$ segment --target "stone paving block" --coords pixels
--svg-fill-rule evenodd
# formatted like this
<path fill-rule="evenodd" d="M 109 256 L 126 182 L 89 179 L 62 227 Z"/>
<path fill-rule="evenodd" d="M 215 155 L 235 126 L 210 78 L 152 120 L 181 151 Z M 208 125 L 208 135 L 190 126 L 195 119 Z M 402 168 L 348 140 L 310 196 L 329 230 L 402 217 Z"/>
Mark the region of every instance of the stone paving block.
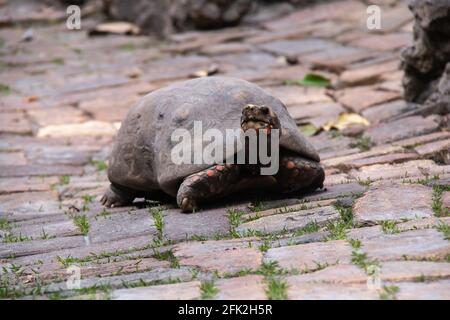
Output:
<path fill-rule="evenodd" d="M 450 138 L 450 132 L 443 131 L 440 131 L 436 132 L 411 138 L 400 140 L 394 142 L 391 144 L 395 146 L 410 147 L 416 147 L 421 144 L 424 144 L 440 140 L 445 140 Z"/>
<path fill-rule="evenodd" d="M 85 246 L 85 239 L 81 236 L 74 236 L 68 237 L 57 238 L 46 240 L 32 240 L 20 242 L 10 243 L 0 243 L 0 258 L 4 259 L 12 257 L 12 256 L 17 257 L 28 256 L 42 254 L 53 251 L 72 248 L 78 247 Z"/>
<path fill-rule="evenodd" d="M 367 35 L 356 40 L 351 42 L 351 45 L 371 50 L 384 51 L 390 51 L 399 49 L 404 47 L 408 45 L 412 41 L 410 33 L 390 33 L 392 34 L 378 35 Z"/>
<path fill-rule="evenodd" d="M 428 218 L 434 215 L 432 208 L 432 188 L 422 185 L 394 184 L 391 183 L 387 184 L 378 184 L 375 186 L 370 186 L 364 195 L 356 200 L 353 207 L 354 221 L 358 224 L 373 224 L 388 220 L 399 221 L 405 219 L 415 219 Z"/>
<path fill-rule="evenodd" d="M 11 165 L 7 166 L 1 165 L 0 168 L 0 177 L 16 177 L 39 176 L 66 175 L 81 175 L 83 172 L 83 168 L 74 166 L 64 165 L 53 165 L 49 166 L 43 165 Z"/>
<path fill-rule="evenodd" d="M 280 40 L 267 43 L 259 46 L 263 50 L 279 55 L 290 57 L 295 57 L 307 53 L 319 51 L 324 50 L 332 50 L 337 44 L 333 42 L 325 40 L 317 39 L 304 39 L 300 40 Z"/>
<path fill-rule="evenodd" d="M 27 113 L 32 121 L 39 126 L 43 126 L 74 123 L 79 123 L 83 122 L 87 120 L 86 115 L 80 110 L 74 107 L 70 106 L 62 106 L 55 108 L 45 108 L 30 110 Z"/>
<path fill-rule="evenodd" d="M 90 228 L 89 231 L 89 238 L 92 243 L 108 242 L 109 241 L 124 239 L 135 236 L 149 235 L 149 243 L 154 235 L 156 237 L 157 232 L 151 215 L 147 209 L 142 209 L 140 210 L 111 214 L 102 215 L 101 213 L 94 217 L 89 219 Z"/>
<path fill-rule="evenodd" d="M 248 275 L 248 276 L 225 279 L 221 279 L 215 282 L 215 285 L 219 291 L 217 295 L 214 298 L 218 300 L 266 300 L 267 298 L 265 291 L 266 289 L 266 284 L 263 276 L 257 275 Z"/>
<path fill-rule="evenodd" d="M 351 85 L 357 85 L 372 84 L 378 81 L 379 78 L 384 74 L 399 69 L 399 63 L 397 60 L 366 66 L 360 68 L 350 69 L 345 71 L 340 75 L 340 79 L 344 84 Z"/>
<path fill-rule="evenodd" d="M 79 266 L 82 279 L 87 279 L 97 277 L 108 277 L 136 273 L 143 273 L 152 270 L 167 270 L 170 266 L 170 262 L 157 260 L 154 258 L 144 258 L 116 261 L 113 258 L 109 258 L 107 262 L 103 263 L 96 261 L 89 263 L 80 264 L 76 263 L 73 264 Z M 64 267 L 59 262 L 50 264 L 38 265 L 25 269 L 27 274 L 24 278 L 28 281 L 34 281 L 38 280 L 47 282 L 60 282 L 66 280 L 70 275 Z M 38 271 L 35 273 L 31 270 Z"/>
<path fill-rule="evenodd" d="M 443 262 L 413 261 L 388 261 L 380 264 L 379 269 L 377 274 L 382 282 L 392 282 L 415 281 L 422 277 L 428 280 L 433 280 L 447 278 L 450 274 L 450 264 Z M 301 283 L 319 283 L 342 284 L 366 284 L 370 278 L 362 268 L 351 264 L 342 264 L 340 265 L 331 266 L 321 270 L 305 274 L 302 274 L 288 277 L 289 283 L 294 283 L 300 286 Z"/>
<path fill-rule="evenodd" d="M 358 168 L 363 166 L 367 166 L 371 165 L 388 163 L 390 164 L 402 162 L 412 160 L 418 159 L 420 157 L 415 153 L 408 153 L 393 153 L 385 155 L 378 156 L 365 158 L 346 162 L 340 166 L 342 167 L 344 166 L 347 168 Z"/>
<path fill-rule="evenodd" d="M 450 224 L 450 218 L 441 218 L 433 217 L 431 218 L 417 219 L 399 223 L 395 225 L 396 232 L 401 232 L 415 230 L 419 230 L 433 228 L 443 223 Z M 369 227 L 364 227 L 356 228 L 348 230 L 347 234 L 348 238 L 361 240 L 362 239 L 375 239 L 379 237 L 384 237 L 385 233 L 380 225 L 376 225 Z"/>
<path fill-rule="evenodd" d="M 381 30 L 375 30 L 375 32 L 388 33 L 398 30 L 403 26 L 407 24 L 413 20 L 413 16 L 411 12 L 406 5 L 402 3 L 398 3 L 395 7 L 391 7 L 387 10 L 383 10 L 383 15 L 381 27 Z M 380 1 L 374 1 L 375 4 L 379 4 Z"/>
<path fill-rule="evenodd" d="M 124 285 L 131 285 L 133 284 L 140 285 L 144 282 L 147 283 L 151 283 L 167 281 L 188 281 L 192 280 L 192 270 L 185 268 L 170 269 L 164 268 L 159 268 L 144 272 L 127 274 L 117 275 L 106 277 L 98 277 L 81 279 L 80 284 L 80 289 L 95 287 L 108 286 L 114 289 L 124 287 Z M 67 291 L 67 283 L 64 281 L 50 284 L 45 287 L 48 293 L 56 292 Z"/>
<path fill-rule="evenodd" d="M 361 167 L 359 170 L 354 169 L 349 172 L 349 175 L 356 180 L 368 181 L 366 180 L 374 181 L 378 180 L 401 179 L 408 181 L 415 178 L 422 177 L 447 174 L 450 170 L 450 166 L 440 166 L 430 160 L 415 160 L 397 164 L 379 164 Z"/>
<path fill-rule="evenodd" d="M 29 219 L 37 217 L 41 217 L 49 215 L 62 214 L 55 192 L 46 191 L 48 192 L 27 192 L 10 194 L 0 195 L 0 213 L 12 213 L 12 219 L 16 221 Z"/>
<path fill-rule="evenodd" d="M 442 204 L 444 208 L 446 208 L 450 209 L 450 191 L 446 191 L 448 192 L 444 192 L 441 198 Z"/>
<path fill-rule="evenodd" d="M 255 270 L 262 264 L 262 254 L 256 245 L 251 245 L 255 239 L 250 238 L 248 239 L 238 239 L 197 242 L 185 242 L 177 244 L 173 247 L 174 254 L 179 260 L 180 265 L 196 266 L 206 271 L 217 271 L 221 273 L 228 272 L 233 273 L 245 269 L 251 269 Z"/>
<path fill-rule="evenodd" d="M 379 299 L 379 294 L 377 290 L 368 288 L 366 284 L 331 284 L 309 283 L 304 283 L 296 284 L 295 281 L 288 278 L 288 299 L 297 300 L 372 300 Z"/>
<path fill-rule="evenodd" d="M 341 1 L 337 3 L 326 3 L 302 10 L 300 10 L 276 20 L 269 22 L 263 25 L 270 30 L 284 30 L 300 25 L 305 25 L 306 26 L 314 22 L 337 18 L 348 18 L 350 12 L 365 12 L 365 7 L 360 1 L 348 0 L 346 1 Z"/>
<path fill-rule="evenodd" d="M 336 185 L 327 186 L 325 190 L 313 192 L 315 193 L 305 195 L 301 199 L 308 201 L 332 199 L 340 197 L 353 196 L 357 196 L 363 193 L 366 189 L 366 187 L 358 183 L 353 183 L 348 183 Z"/>
<path fill-rule="evenodd" d="M 200 51 L 202 53 L 210 56 L 227 54 L 231 54 L 244 53 L 252 50 L 253 46 L 249 44 L 245 43 L 237 42 L 230 42 L 226 43 L 223 43 L 215 44 L 208 46 L 202 47 Z"/>
<path fill-rule="evenodd" d="M 0 166 L 19 165 L 26 165 L 27 161 L 25 157 L 23 152 L 1 152 L 0 155 Z"/>
<path fill-rule="evenodd" d="M 405 152 L 403 148 L 399 146 L 385 145 L 381 145 L 379 146 L 373 146 L 370 150 L 341 156 L 337 156 L 324 159 L 322 162 L 324 165 L 330 168 L 336 167 L 340 168 L 344 167 L 352 167 L 353 164 L 368 158 L 375 158 L 380 157 L 394 153 L 400 153 Z"/>
<path fill-rule="evenodd" d="M 34 239 L 50 238 L 55 237 L 68 237 L 72 236 L 81 235 L 79 228 L 74 224 L 72 220 L 65 216 L 63 216 L 61 221 L 46 221 L 43 223 L 33 222 L 35 223 L 13 223 L 13 225 L 17 225 L 17 227 L 12 229 L 12 234 L 19 234 L 21 233 L 25 236 L 30 237 Z"/>
<path fill-rule="evenodd" d="M 296 211 L 297 212 L 281 213 L 261 218 L 241 224 L 236 230 L 239 232 L 244 233 L 247 231 L 259 231 L 269 233 L 287 231 L 294 231 L 304 227 L 310 223 L 316 222 L 319 226 L 323 226 L 340 218 L 340 215 L 334 207 L 330 206 L 316 208 Z"/>
<path fill-rule="evenodd" d="M 74 146 L 46 146 L 45 145 L 38 147 L 34 147 L 27 149 L 26 155 L 30 163 L 36 164 L 49 165 L 59 164 L 68 165 L 81 166 L 89 163 L 91 159 L 93 154 L 98 148 L 94 146 L 92 147 L 80 146 L 82 147 Z"/>
<path fill-rule="evenodd" d="M 421 145 L 415 148 L 415 150 L 419 155 L 423 157 L 432 156 L 437 154 L 442 153 L 448 154 L 450 151 L 450 137 L 449 139 L 437 141 Z"/>
<path fill-rule="evenodd" d="M 300 105 L 288 108 L 289 113 L 297 122 L 308 123 L 313 124 L 316 128 L 320 128 L 330 122 L 338 118 L 339 114 L 340 114 L 346 111 L 340 104 L 336 103 L 314 103 L 312 104 L 304 105 Z"/>
<path fill-rule="evenodd" d="M 439 125 L 429 117 L 427 119 L 420 116 L 413 116 L 411 117 L 405 118 L 386 123 L 377 124 L 369 128 L 364 134 L 365 136 L 370 137 L 371 141 L 375 144 L 389 143 L 394 141 L 413 137 L 431 133 L 438 130 Z"/>
<path fill-rule="evenodd" d="M 395 260 L 404 260 L 405 257 L 409 259 L 420 260 L 425 258 L 434 259 L 443 259 L 446 255 L 450 254 L 450 242 L 444 239 L 444 237 L 442 233 L 434 229 L 426 229 L 422 230 L 416 230 L 403 232 L 391 235 L 385 235 L 372 239 L 361 239 L 363 251 L 367 253 L 369 258 L 376 259 L 380 261 Z"/>
<path fill-rule="evenodd" d="M 18 112 L 2 112 L 0 118 L 0 133 L 5 134 L 20 134 L 27 135 L 32 133 L 31 125 L 26 118 L 24 113 Z"/>
<path fill-rule="evenodd" d="M 220 68 L 225 68 L 226 64 L 234 69 L 238 68 L 239 69 L 243 68 L 248 69 L 264 69 L 271 68 L 279 66 L 279 63 L 276 58 L 272 55 L 268 53 L 258 52 L 248 52 L 250 53 L 238 54 L 233 54 L 223 55 L 215 58 L 214 61 L 222 67 Z M 203 67 L 193 71 L 204 70 L 207 68 Z"/>
<path fill-rule="evenodd" d="M 442 280 L 438 281 L 429 283 L 420 283 L 416 282 L 396 284 L 400 291 L 395 295 L 398 300 L 450 300 L 450 280 Z"/>
<path fill-rule="evenodd" d="M 352 249 L 346 240 L 336 240 L 334 241 L 302 244 L 291 246 L 269 249 L 264 257 L 264 262 L 278 261 L 279 266 L 283 268 L 303 270 L 306 269 L 314 269 L 318 267 L 318 265 L 344 263 L 349 263 L 351 259 L 351 255 Z"/>
<path fill-rule="evenodd" d="M 117 128 L 112 124 L 107 122 L 95 121 L 88 121 L 83 123 L 77 124 L 71 124 L 51 125 L 40 128 L 37 134 L 38 137 L 65 137 L 89 135 L 92 136 L 104 135 L 111 136 L 115 135 L 117 132 Z"/>
<path fill-rule="evenodd" d="M 397 116 L 405 112 L 411 111 L 418 107 L 417 105 L 400 100 L 390 102 L 376 105 L 362 111 L 362 116 L 369 120 L 372 124 L 376 124 L 382 122 L 386 122 L 390 121 L 393 117 Z"/>
<path fill-rule="evenodd" d="M 7 194 L 19 192 L 46 191 L 50 191 L 53 185 L 59 182 L 59 179 L 56 177 L 21 177 L 17 178 L 0 178 L 0 194 Z"/>
<path fill-rule="evenodd" d="M 295 105 L 307 104 L 312 103 L 319 103 L 324 102 L 328 103 L 332 102 L 330 97 L 325 94 L 325 89 L 320 88 L 316 88 L 295 86 L 281 86 L 277 87 L 273 87 L 267 88 L 267 91 L 272 94 L 278 98 L 288 107 Z"/>
<path fill-rule="evenodd" d="M 335 72 L 340 72 L 346 69 L 346 66 L 352 63 L 354 63 L 374 57 L 374 53 L 367 50 L 353 47 L 344 46 L 338 47 L 333 50 L 313 53 L 306 55 L 302 56 L 301 59 L 302 62 L 311 63 L 314 67 L 322 69 L 326 69 Z"/>
<path fill-rule="evenodd" d="M 399 94 L 395 92 L 377 90 L 371 86 L 367 86 L 365 87 L 356 87 L 348 88 L 338 92 L 336 97 L 338 101 L 344 106 L 350 109 L 355 112 L 360 112 L 372 106 L 391 101 L 400 98 Z"/>
<path fill-rule="evenodd" d="M 171 240 L 178 241 L 188 239 L 194 236 L 201 236 L 212 237 L 218 235 L 228 234 L 230 227 L 228 219 L 228 214 L 226 208 L 219 208 L 205 209 L 198 213 L 186 215 L 177 208 L 164 211 L 164 216 L 165 224 L 164 233 L 167 238 Z"/>
<path fill-rule="evenodd" d="M 111 295 L 113 300 L 193 300 L 201 297 L 200 287 L 201 283 L 198 281 L 193 281 L 189 282 L 179 283 L 174 284 L 160 285 L 127 289 L 121 289 L 114 291 Z"/>
<path fill-rule="evenodd" d="M 139 99 L 139 95 L 127 94 L 125 92 L 125 96 L 112 100 L 111 101 L 111 96 L 99 96 L 92 99 L 81 101 L 79 105 L 80 109 L 92 115 L 95 120 L 105 122 L 120 121 L 125 118 L 127 112 Z"/>
<path fill-rule="evenodd" d="M 130 238 L 99 243 L 90 243 L 88 246 L 82 236 L 84 245 L 68 249 L 52 251 L 42 254 L 37 254 L 30 256 L 24 256 L 11 260 L 11 263 L 23 265 L 35 264 L 39 261 L 43 263 L 54 262 L 58 256 L 63 258 L 70 257 L 76 258 L 93 257 L 91 256 L 107 253 L 111 253 L 130 252 L 134 250 L 139 250 L 147 246 L 152 242 L 147 235 L 143 236 L 131 237 Z"/>

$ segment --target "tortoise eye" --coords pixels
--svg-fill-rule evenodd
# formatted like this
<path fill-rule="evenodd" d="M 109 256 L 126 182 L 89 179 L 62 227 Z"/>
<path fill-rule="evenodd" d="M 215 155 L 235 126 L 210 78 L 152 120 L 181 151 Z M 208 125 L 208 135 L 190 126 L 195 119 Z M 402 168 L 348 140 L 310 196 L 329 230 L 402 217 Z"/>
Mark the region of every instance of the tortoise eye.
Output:
<path fill-rule="evenodd" d="M 269 114 L 269 108 L 264 106 L 263 106 L 259 109 L 265 114 Z"/>

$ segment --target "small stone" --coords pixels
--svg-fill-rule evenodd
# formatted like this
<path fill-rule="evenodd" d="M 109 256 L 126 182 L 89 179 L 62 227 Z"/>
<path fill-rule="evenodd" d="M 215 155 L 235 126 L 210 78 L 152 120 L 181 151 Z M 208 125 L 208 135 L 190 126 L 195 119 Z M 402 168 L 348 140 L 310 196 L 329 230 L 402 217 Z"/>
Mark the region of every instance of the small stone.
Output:
<path fill-rule="evenodd" d="M 354 218 L 356 223 L 361 224 L 372 224 L 379 223 L 386 220 L 390 220 L 399 221 L 405 219 L 417 219 L 433 217 L 432 204 L 432 188 L 421 185 L 391 184 L 383 184 L 375 186 L 370 186 L 368 191 L 361 197 L 357 199 L 353 207 Z"/>

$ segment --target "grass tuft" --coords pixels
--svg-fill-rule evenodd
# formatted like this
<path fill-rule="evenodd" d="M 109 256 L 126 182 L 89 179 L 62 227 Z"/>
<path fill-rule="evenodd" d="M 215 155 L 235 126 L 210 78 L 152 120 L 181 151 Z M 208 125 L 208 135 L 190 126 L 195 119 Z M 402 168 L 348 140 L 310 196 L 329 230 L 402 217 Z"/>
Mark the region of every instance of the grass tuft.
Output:
<path fill-rule="evenodd" d="M 84 236 L 88 235 L 90 227 L 90 225 L 88 219 L 86 215 L 78 215 L 73 218 L 74 224 L 78 227 L 80 231 Z"/>
<path fill-rule="evenodd" d="M 219 290 L 215 285 L 213 281 L 204 281 L 206 282 L 202 282 L 200 287 L 201 293 L 201 298 L 204 300 L 212 300 L 218 294 Z"/>

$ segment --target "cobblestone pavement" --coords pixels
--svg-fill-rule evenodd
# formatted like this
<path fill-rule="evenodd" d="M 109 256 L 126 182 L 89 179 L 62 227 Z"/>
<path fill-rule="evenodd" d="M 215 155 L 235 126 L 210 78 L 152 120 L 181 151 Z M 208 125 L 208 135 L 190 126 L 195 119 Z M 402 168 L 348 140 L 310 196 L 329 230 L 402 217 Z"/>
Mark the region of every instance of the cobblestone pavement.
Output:
<path fill-rule="evenodd" d="M 382 0 L 382 31 L 368 32 L 365 25 L 367 3 L 346 0 L 323 4 L 280 16 L 282 6 L 276 6 L 252 18 L 252 24 L 217 31 L 176 34 L 164 42 L 147 37 L 115 36 L 87 37 L 85 30 L 96 24 L 96 18 L 84 16 L 82 32 L 65 29 L 65 12 L 39 10 L 39 3 L 27 11 L 8 6 L 0 7 L 0 96 L 0 298 L 73 299 L 197 299 L 201 298 L 234 299 L 450 299 L 450 229 L 449 222 L 450 134 L 437 116 L 401 116 L 415 106 L 403 102 L 398 56 L 400 49 L 412 40 L 412 17 L 405 4 L 394 0 Z M 99 204 L 99 198 L 108 184 L 105 171 L 112 140 L 126 112 L 143 94 L 173 82 L 199 76 L 216 68 L 219 74 L 242 78 L 257 83 L 281 99 L 301 127 L 319 151 L 327 173 L 325 190 L 286 198 L 232 198 L 193 214 L 183 214 L 173 206 L 139 202 L 130 207 L 106 209 Z M 331 80 L 333 89 L 297 86 L 294 82 L 312 71 Z M 32 42 L 20 41 L 30 21 L 35 22 Z M 80 288 L 72 287 L 77 271 L 81 270 Z M 342 130 L 326 131 L 332 122 Z M 356 121 L 359 125 L 346 127 L 346 121 Z"/>

